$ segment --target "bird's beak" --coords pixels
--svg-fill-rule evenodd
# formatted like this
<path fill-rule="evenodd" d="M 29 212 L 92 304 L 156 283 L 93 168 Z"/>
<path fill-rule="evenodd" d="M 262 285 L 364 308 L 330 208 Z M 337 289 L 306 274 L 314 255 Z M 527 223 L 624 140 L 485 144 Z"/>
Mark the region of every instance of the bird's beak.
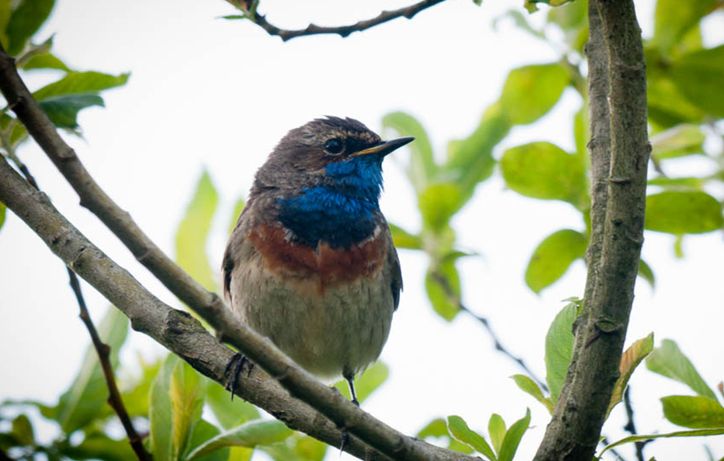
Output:
<path fill-rule="evenodd" d="M 350 157 L 355 157 L 372 154 L 377 154 L 381 156 L 384 156 L 405 145 L 411 142 L 416 138 L 413 137 L 403 137 L 384 142 L 378 145 L 361 150 L 350 155 Z"/>

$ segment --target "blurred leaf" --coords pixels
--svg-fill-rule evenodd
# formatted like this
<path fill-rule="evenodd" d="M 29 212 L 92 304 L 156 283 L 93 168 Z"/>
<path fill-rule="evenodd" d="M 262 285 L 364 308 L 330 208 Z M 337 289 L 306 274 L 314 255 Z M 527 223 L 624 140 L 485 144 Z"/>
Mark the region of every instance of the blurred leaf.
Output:
<path fill-rule="evenodd" d="M 554 404 L 556 403 L 563 385 L 572 356 L 574 337 L 572 329 L 574 322 L 578 316 L 578 306 L 573 301 L 567 305 L 557 314 L 549 328 L 546 338 L 545 345 L 546 380 L 551 394 L 550 398 Z"/>
<path fill-rule="evenodd" d="M 724 94 L 721 90 L 721 83 L 724 79 L 724 44 L 711 49 L 696 51 L 686 55 L 673 63 L 671 69 L 671 77 L 675 85 L 687 99 L 708 113 L 718 117 L 724 117 Z"/>
<path fill-rule="evenodd" d="M 651 288 L 655 288 L 655 275 L 651 267 L 642 259 L 640 259 L 639 262 L 638 276 L 642 277 L 645 280 L 650 284 Z"/>
<path fill-rule="evenodd" d="M 557 8 L 551 8 L 548 12 L 548 21 L 556 24 L 564 30 L 576 30 L 586 26 L 587 13 L 586 2 L 578 1 L 571 1 Z"/>
<path fill-rule="evenodd" d="M 689 29 L 695 26 L 702 17 L 715 9 L 717 0 L 695 0 L 691 1 L 669 0 L 658 0 L 656 3 L 653 43 L 659 47 L 663 52 L 666 52 L 676 45 Z"/>
<path fill-rule="evenodd" d="M 501 160 L 501 167 L 502 173 L 508 187 L 521 194 L 532 198 L 561 200 L 566 201 L 581 209 L 587 205 L 587 180 L 585 175 L 584 164 L 578 156 L 570 155 L 557 146 L 547 142 L 535 142 L 514 147 L 505 151 Z"/>
<path fill-rule="evenodd" d="M 12 12 L 12 6 L 13 0 L 0 0 L 0 44 L 6 49 L 8 48 L 7 37 L 7 25 L 10 19 Z"/>
<path fill-rule="evenodd" d="M 452 415 L 447 418 L 447 425 L 449 433 L 457 440 L 468 445 L 491 460 L 495 461 L 497 458 L 492 449 L 483 436 L 471 430 L 466 423 L 460 416 Z"/>
<path fill-rule="evenodd" d="M 80 444 L 76 445 L 69 445 L 62 448 L 61 454 L 73 460 L 92 460 L 115 461 L 125 461 L 137 458 L 127 439 L 123 439 L 119 440 L 113 439 L 102 433 L 95 432 L 86 436 Z"/>
<path fill-rule="evenodd" d="M 511 19 L 518 28 L 528 33 L 535 38 L 545 41 L 547 40 L 544 32 L 533 27 L 524 15 L 516 9 L 512 9 L 505 12 L 501 15 L 495 18 L 492 23 L 493 29 L 497 31 L 498 29 L 498 24 L 503 20 L 507 18 Z"/>
<path fill-rule="evenodd" d="M 674 242 L 673 248 L 674 250 L 674 254 L 677 259 L 683 259 L 684 257 L 683 244 L 683 236 L 681 235 L 676 235 Z"/>
<path fill-rule="evenodd" d="M 491 442 L 496 453 L 500 454 L 501 447 L 507 430 L 506 425 L 503 419 L 499 414 L 493 413 L 489 419 L 488 428 L 489 435 L 491 439 Z"/>
<path fill-rule="evenodd" d="M 689 102 L 678 89 L 671 79 L 667 68 L 665 73 L 656 71 L 656 68 L 649 64 L 646 67 L 652 66 L 651 70 L 647 76 L 647 95 L 649 110 L 649 117 L 655 124 L 665 128 L 671 127 L 683 123 L 694 123 L 702 121 L 704 117 L 704 113 L 700 108 Z"/>
<path fill-rule="evenodd" d="M 694 189 L 699 189 L 711 178 L 701 177 L 669 177 L 659 176 L 648 180 L 648 185 L 655 186 L 659 186 L 669 188 Z"/>
<path fill-rule="evenodd" d="M 512 424 L 505 435 L 499 454 L 498 461 L 512 461 L 514 457 L 520 442 L 524 434 L 527 430 L 529 426 L 531 417 L 530 412 L 527 408 L 526 413 L 524 417 Z"/>
<path fill-rule="evenodd" d="M 432 438 L 437 439 L 442 438 L 448 441 L 448 449 L 462 453 L 469 454 L 473 453 L 474 450 L 468 445 L 459 441 L 452 437 L 448 431 L 446 421 L 441 418 L 436 418 L 429 423 L 418 432 L 416 436 L 418 438 L 424 440 Z"/>
<path fill-rule="evenodd" d="M 530 124 L 544 115 L 556 104 L 570 80 L 568 71 L 559 63 L 532 65 L 516 68 L 510 72 L 503 89 L 500 101 L 502 105 L 502 110 L 512 124 Z"/>
<path fill-rule="evenodd" d="M 0 203 L 0 229 L 2 228 L 5 222 L 7 213 L 5 204 L 1 202 Z"/>
<path fill-rule="evenodd" d="M 213 220 L 218 204 L 218 193 L 207 171 L 203 170 L 190 203 L 187 207 L 183 218 L 176 232 L 176 262 L 207 289 L 214 291 L 217 285 L 215 276 L 208 259 L 206 248 Z"/>
<path fill-rule="evenodd" d="M 423 247 L 422 239 L 417 235 L 411 233 L 392 223 L 388 223 L 392 236 L 395 247 L 399 249 L 408 249 L 421 250 Z"/>
<path fill-rule="evenodd" d="M 26 43 L 47 19 L 54 5 L 55 0 L 21 0 L 13 10 L 6 28 L 7 38 L 7 50 L 10 55 L 17 56 L 23 49 Z"/>
<path fill-rule="evenodd" d="M 703 396 L 666 396 L 661 399 L 663 407 L 664 415 L 669 421 L 680 426 L 697 429 L 704 428 L 724 428 L 724 408 L 717 400 Z"/>
<path fill-rule="evenodd" d="M 205 385 L 204 378 L 200 375 L 188 364 L 184 361 L 179 360 L 173 370 L 170 382 L 170 395 L 172 414 L 172 447 L 174 458 L 181 459 L 189 449 L 191 437 L 200 419 L 205 396 Z"/>
<path fill-rule="evenodd" d="M 587 244 L 586 237 L 578 231 L 568 229 L 564 229 L 555 232 L 544 239 L 535 249 L 527 266 L 525 277 L 526 283 L 530 289 L 537 293 L 552 284 L 564 275 L 573 262 L 584 256 Z"/>
<path fill-rule="evenodd" d="M 452 321 L 460 311 L 458 300 L 460 296 L 460 281 L 458 272 L 454 260 L 448 260 L 439 263 L 437 268 L 429 267 L 425 280 L 425 286 L 428 297 L 435 311 L 444 319 L 448 321 Z M 452 289 L 452 293 L 447 292 Z"/>
<path fill-rule="evenodd" d="M 78 94 L 48 98 L 38 103 L 48 116 L 55 126 L 61 128 L 74 129 L 78 128 L 77 117 L 79 111 L 85 108 L 93 106 L 104 107 L 104 101 L 100 96 L 93 94 Z"/>
<path fill-rule="evenodd" d="M 240 216 L 246 204 L 244 197 L 239 197 L 235 203 L 233 208 L 232 215 L 228 228 L 228 234 L 231 234 L 235 228 L 238 222 Z"/>
<path fill-rule="evenodd" d="M 359 377 L 355 379 L 355 388 L 359 402 L 363 402 L 386 381 L 389 375 L 389 369 L 387 365 L 382 362 L 375 362 L 364 371 Z M 340 380 L 334 385 L 347 399 L 351 398 L 346 380 Z"/>
<path fill-rule="evenodd" d="M 91 344 L 87 347 L 81 367 L 70 388 L 61 395 L 58 403 L 56 419 L 65 433 L 69 434 L 93 421 L 97 415 L 107 409 L 108 390 L 95 348 Z M 118 366 L 118 354 L 127 337 L 129 323 L 127 317 L 114 307 L 109 307 L 101 321 L 96 327 L 101 340 L 111 348 L 111 364 L 115 370 Z"/>
<path fill-rule="evenodd" d="M 440 174 L 445 179 L 458 185 L 461 193 L 461 206 L 471 197 L 477 184 L 491 176 L 496 162 L 492 154 L 494 148 L 508 133 L 511 127 L 499 103 L 487 108 L 477 128 L 466 138 L 449 143 L 447 160 Z"/>
<path fill-rule="evenodd" d="M 721 435 L 724 434 L 724 427 L 720 428 L 712 429 L 704 429 L 670 432 L 672 433 L 639 435 L 626 437 L 608 445 L 600 451 L 597 457 L 599 458 L 607 451 L 611 449 L 627 443 L 646 441 L 662 438 L 698 437 L 705 436 Z"/>
<path fill-rule="evenodd" d="M 11 427 L 11 431 L 13 436 L 19 445 L 28 446 L 34 444 L 34 430 L 29 418 L 24 414 L 20 414 L 12 420 Z"/>
<path fill-rule="evenodd" d="M 221 432 L 217 427 L 202 418 L 194 428 L 189 444 L 189 451 L 192 451 L 207 443 L 212 439 L 218 436 Z M 229 461 L 230 451 L 229 447 L 221 447 L 204 455 L 201 455 L 196 458 L 200 461 Z M 190 459 L 189 456 L 184 456 L 184 460 Z"/>
<path fill-rule="evenodd" d="M 683 156 L 702 152 L 703 144 L 705 140 L 705 135 L 701 130 L 699 126 L 690 124 L 682 124 L 652 136 L 650 140 L 652 145 L 652 156 L 658 160 Z"/>
<path fill-rule="evenodd" d="M 716 396 L 699 374 L 690 360 L 686 357 L 673 340 L 664 339 L 660 347 L 656 348 L 649 356 L 646 361 L 647 368 L 652 371 L 687 385 L 698 394 L 716 400 Z"/>
<path fill-rule="evenodd" d="M 299 456 L 306 461 L 321 461 L 324 459 L 328 446 L 324 443 L 306 435 L 299 437 L 294 446 L 294 452 Z"/>
<path fill-rule="evenodd" d="M 615 384 L 609 404 L 606 416 L 607 417 L 615 406 L 621 402 L 626 388 L 633 372 L 638 366 L 652 351 L 654 347 L 654 334 L 650 333 L 649 335 L 634 342 L 622 355 L 619 367 L 620 374 Z"/>
<path fill-rule="evenodd" d="M 523 391 L 530 395 L 545 406 L 552 415 L 554 406 L 550 398 L 546 397 L 539 385 L 528 376 L 520 374 L 512 375 L 512 378 L 518 387 Z"/>
<path fill-rule="evenodd" d="M 576 150 L 576 154 L 581 157 L 586 157 L 588 152 L 587 147 L 587 141 L 590 137 L 589 122 L 588 112 L 586 103 L 576 112 L 574 118 L 574 127 L 573 127 Z"/>
<path fill-rule="evenodd" d="M 435 162 L 432 147 L 426 131 L 420 122 L 410 114 L 403 112 L 393 112 L 384 116 L 382 122 L 383 129 L 391 129 L 403 136 L 411 136 L 415 138 L 415 141 L 408 145 L 411 153 L 407 166 L 406 172 L 416 192 L 421 193 L 435 177 L 438 168 Z"/>
<path fill-rule="evenodd" d="M 67 72 L 71 72 L 71 69 L 61 60 L 53 54 L 47 51 L 45 52 L 36 54 L 25 61 L 21 67 L 23 70 L 48 69 L 62 70 Z"/>
<path fill-rule="evenodd" d="M 456 184 L 450 183 L 438 183 L 428 187 L 418 196 L 419 207 L 423 220 L 424 226 L 436 233 L 445 228 L 456 211 L 458 211 L 462 203 L 462 197 L 460 189 Z"/>
<path fill-rule="evenodd" d="M 246 447 L 254 447 L 258 445 L 268 445 L 283 441 L 294 432 L 281 422 L 276 420 L 255 420 L 243 424 L 220 434 L 195 448 L 188 456 L 186 460 L 190 461 L 212 452 L 220 448 L 225 447 L 239 446 Z"/>
<path fill-rule="evenodd" d="M 646 212 L 645 229 L 678 235 L 685 234 L 705 233 L 721 229 L 723 224 L 721 204 L 712 196 L 702 191 L 667 191 L 656 194 L 648 195 L 646 202 Z"/>
<path fill-rule="evenodd" d="M 163 360 L 154 360 L 152 363 L 146 363 L 141 361 L 140 365 L 141 369 L 141 374 L 137 381 L 122 392 L 122 396 L 124 404 L 128 412 L 131 417 L 147 417 L 149 413 L 149 394 L 154 381 L 162 365 Z"/>
<path fill-rule="evenodd" d="M 43 101 L 52 97 L 76 94 L 93 94 L 108 89 L 124 85 L 127 81 L 129 77 L 129 73 L 121 74 L 116 76 L 93 71 L 85 72 L 71 72 L 61 79 L 45 86 L 34 92 L 33 95 L 37 101 Z"/>
<path fill-rule="evenodd" d="M 223 386 L 216 382 L 209 379 L 207 382 L 207 397 L 206 401 L 216 418 L 224 429 L 228 429 L 234 427 L 251 420 L 258 419 L 260 416 L 258 409 L 250 403 L 238 398 L 231 400 L 231 394 Z"/>

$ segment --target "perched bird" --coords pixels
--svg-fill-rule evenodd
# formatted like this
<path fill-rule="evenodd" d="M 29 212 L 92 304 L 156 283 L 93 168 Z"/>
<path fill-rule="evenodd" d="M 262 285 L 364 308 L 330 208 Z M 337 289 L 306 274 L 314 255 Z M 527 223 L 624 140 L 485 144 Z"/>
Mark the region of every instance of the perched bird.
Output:
<path fill-rule="evenodd" d="M 329 117 L 314 120 L 289 132 L 280 142 L 257 173 L 248 201 L 230 238 L 223 260 L 224 291 L 233 310 L 245 324 L 265 336 L 306 370 L 322 378 L 344 377 L 349 384 L 353 402 L 358 404 L 354 388 L 354 376 L 378 358 L 387 339 L 393 314 L 398 305 L 402 283 L 399 261 L 386 220 L 380 210 L 378 202 L 382 188 L 382 163 L 385 156 L 414 139 L 409 137 L 385 141 L 358 121 L 348 118 Z"/>

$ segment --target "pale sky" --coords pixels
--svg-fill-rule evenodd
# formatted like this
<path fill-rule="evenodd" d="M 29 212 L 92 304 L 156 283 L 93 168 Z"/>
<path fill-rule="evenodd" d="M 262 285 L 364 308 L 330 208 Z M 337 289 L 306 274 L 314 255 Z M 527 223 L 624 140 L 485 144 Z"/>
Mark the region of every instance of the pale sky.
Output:
<path fill-rule="evenodd" d="M 128 85 L 105 95 L 107 108 L 85 110 L 80 117 L 86 140 L 67 137 L 94 177 L 165 251 L 172 252 L 174 232 L 203 167 L 207 169 L 220 191 L 222 209 L 209 250 L 214 267 L 219 267 L 233 201 L 249 189 L 254 173 L 285 131 L 323 115 L 352 116 L 378 131 L 383 114 L 395 110 L 408 111 L 423 122 L 440 157 L 448 140 L 465 136 L 478 124 L 483 109 L 497 98 L 508 70 L 522 64 L 550 62 L 558 55 L 505 20 L 493 32 L 491 20 L 512 8 L 521 9 L 522 0 L 488 0 L 480 7 L 463 0 L 444 2 L 409 21 L 401 19 L 342 40 L 338 37 L 307 37 L 283 43 L 250 23 L 216 19 L 234 11 L 223 1 L 160 0 L 154 1 L 60 0 L 41 38 L 55 33 L 55 52 L 73 68 L 132 73 Z M 531 459 L 549 418 L 542 406 L 517 389 L 509 376 L 519 371 L 512 362 L 493 350 L 489 336 L 472 320 L 463 316 L 448 325 L 432 312 L 422 286 L 426 257 L 420 253 L 400 251 L 405 288 L 382 359 L 391 366 L 391 378 L 363 408 L 405 433 L 413 434 L 435 417 L 459 414 L 475 429 L 484 429 L 491 412 L 500 413 L 509 425 L 531 408 L 533 429 L 525 435 L 517 460 Z M 526 199 L 505 188 L 498 174 L 479 188 L 474 199 L 454 220 L 461 246 L 481 254 L 462 262 L 464 302 L 489 320 L 505 344 L 544 376 L 543 345 L 548 324 L 563 305 L 562 299 L 582 294 L 585 277 L 583 263 L 577 263 L 561 281 L 537 296 L 524 286 L 523 273 L 532 250 L 545 236 L 560 228 L 582 229 L 581 216 L 568 205 Z M 60 261 L 11 213 L 0 233 L 0 302 L 0 400 L 30 398 L 52 402 L 74 377 L 88 341 Z M 724 378 L 722 335 L 724 290 L 721 278 L 724 255 L 720 232 L 685 239 L 685 260 L 674 258 L 671 236 L 647 232 L 643 255 L 657 274 L 656 290 L 639 280 L 627 344 L 654 331 L 657 339 L 674 338 L 712 388 Z M 29 145 L 19 152 L 57 207 L 92 240 L 167 303 L 179 304 L 90 213 L 79 207 L 74 193 L 38 148 Z M 410 2 L 371 0 L 266 1 L 261 3 L 270 20 L 293 29 L 312 21 L 331 24 L 351 22 Z M 638 428 L 643 434 L 677 429 L 663 419 L 659 397 L 692 392 L 641 367 L 631 381 Z M 552 113 L 534 126 L 516 128 L 497 150 L 534 140 L 547 140 L 572 149 L 570 118 L 579 103 L 568 91 Z M 394 160 L 385 165 L 385 191 L 380 204 L 390 221 L 414 231 L 420 224 L 412 191 Z M 717 457 L 724 456 L 724 437 L 654 442 L 646 452 L 660 460 L 705 460 L 705 441 Z M 150 358 L 162 350 L 138 332 L 133 334 L 123 356 L 131 363 L 139 352 Z M 603 431 L 612 439 L 623 437 L 623 408 L 616 409 Z M 99 319 L 108 303 L 87 285 L 86 292 L 94 319 Z M 645 35 L 652 31 L 652 1 L 636 2 Z M 708 20 L 706 30 L 721 43 L 722 15 Z M 697 163 L 680 163 L 682 169 L 697 169 Z M 335 449 L 327 459 L 339 459 Z"/>

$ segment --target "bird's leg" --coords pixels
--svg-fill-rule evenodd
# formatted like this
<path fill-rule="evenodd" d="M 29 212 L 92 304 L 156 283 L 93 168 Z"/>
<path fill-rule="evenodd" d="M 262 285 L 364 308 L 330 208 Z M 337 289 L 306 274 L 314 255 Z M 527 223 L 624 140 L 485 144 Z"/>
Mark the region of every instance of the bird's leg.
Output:
<path fill-rule="evenodd" d="M 352 403 L 359 407 L 360 405 L 359 401 L 358 401 L 354 386 L 354 373 L 351 373 L 345 372 L 343 376 L 347 382 L 350 391 L 351 399 Z"/>
<path fill-rule="evenodd" d="M 233 400 L 234 395 L 239 388 L 240 378 L 246 367 L 247 371 L 247 377 L 249 377 L 254 367 L 254 363 L 241 353 L 237 352 L 232 357 L 227 364 L 224 373 L 224 377 L 226 382 L 225 389 L 231 392 L 231 399 Z"/>

